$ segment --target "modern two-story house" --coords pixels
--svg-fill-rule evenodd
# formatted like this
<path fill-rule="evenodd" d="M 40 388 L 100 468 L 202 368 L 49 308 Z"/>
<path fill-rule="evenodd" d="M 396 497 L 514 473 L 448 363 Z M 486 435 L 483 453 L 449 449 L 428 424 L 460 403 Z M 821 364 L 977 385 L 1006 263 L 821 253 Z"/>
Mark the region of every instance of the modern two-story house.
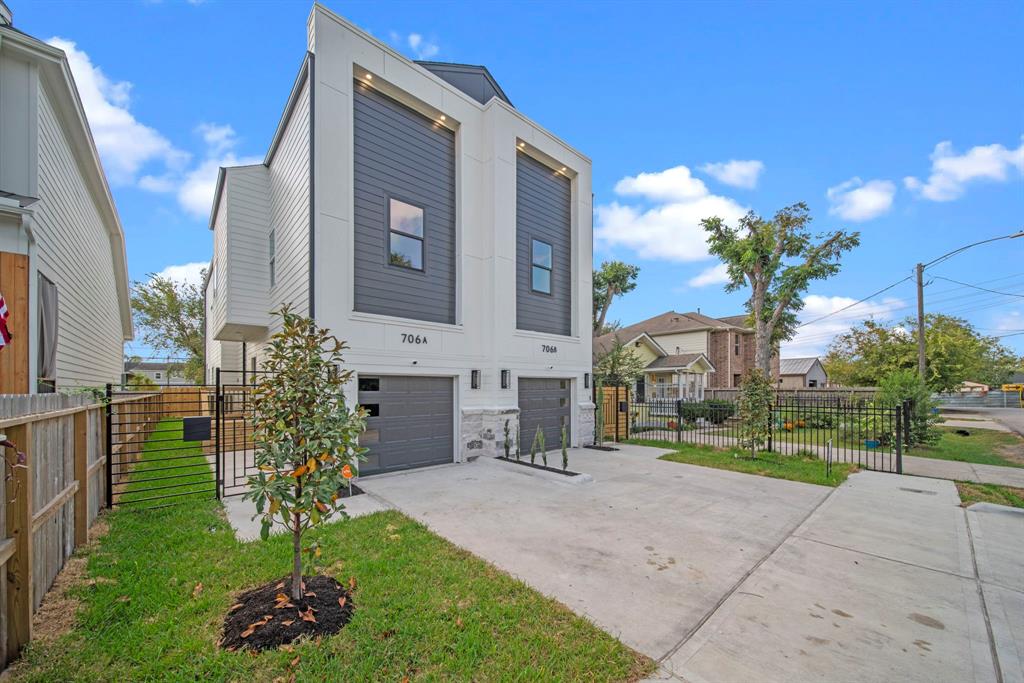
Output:
<path fill-rule="evenodd" d="M 640 399 L 701 399 L 706 388 L 736 388 L 747 371 L 754 367 L 754 331 L 746 325 L 746 314 L 715 319 L 697 312 L 680 313 L 669 311 L 662 314 L 596 338 L 594 344 L 595 358 L 611 349 L 616 340 L 631 347 L 646 364 L 644 375 L 636 384 L 636 396 Z M 773 377 L 779 378 L 779 356 L 776 348 L 772 356 Z"/>
<path fill-rule="evenodd" d="M 529 445 L 539 425 L 552 448 L 557 448 L 564 423 L 571 446 L 592 440 L 593 405 L 590 398 L 592 221 L 590 160 L 519 112 L 485 67 L 411 61 L 324 7 L 315 4 L 308 20 L 308 49 L 265 158 L 262 164 L 221 169 L 211 216 L 214 254 L 206 286 L 208 372 L 259 368 L 264 345 L 278 324 L 271 310 L 286 302 L 350 344 L 345 363 L 357 373 L 348 398 L 369 410 L 368 428 L 360 441 L 371 449 L 362 474 L 464 460 L 502 452 L 504 422 Z"/>
<path fill-rule="evenodd" d="M 48 393 L 67 388 L 118 383 L 122 373 L 123 342 L 133 337 L 124 237 L 122 227 L 66 56 L 62 50 L 15 29 L 10 8 L 0 0 L 0 293 L 6 304 L 9 342 L 0 346 L 0 394 Z"/>

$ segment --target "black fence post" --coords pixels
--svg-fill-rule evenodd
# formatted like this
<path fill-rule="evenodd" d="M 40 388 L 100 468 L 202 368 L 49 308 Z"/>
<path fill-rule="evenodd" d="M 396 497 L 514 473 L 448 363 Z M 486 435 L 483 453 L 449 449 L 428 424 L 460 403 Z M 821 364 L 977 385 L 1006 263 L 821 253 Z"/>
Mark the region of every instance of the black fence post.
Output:
<path fill-rule="evenodd" d="M 681 398 L 676 400 L 676 417 L 677 417 L 675 426 L 676 438 L 677 443 L 681 442 L 682 425 L 683 415 L 683 401 Z"/>
<path fill-rule="evenodd" d="M 775 420 L 774 417 L 775 410 L 782 398 L 776 394 L 776 398 L 774 400 L 770 399 L 768 407 L 768 431 L 767 452 L 773 452 L 773 436 Z"/>
<path fill-rule="evenodd" d="M 112 446 L 113 442 L 112 425 L 112 383 L 107 383 L 105 389 L 105 424 L 106 476 L 107 485 L 106 498 L 106 506 L 108 509 L 112 508 L 113 498 L 113 453 Z"/>
<path fill-rule="evenodd" d="M 215 372 L 215 418 L 214 422 L 215 428 L 215 496 L 219 501 L 221 498 L 221 491 L 223 487 L 222 438 L 221 420 L 222 416 L 222 400 L 221 369 L 218 367 Z"/>
<path fill-rule="evenodd" d="M 903 403 L 902 409 L 904 416 L 906 446 L 909 448 L 914 445 L 914 435 L 912 432 L 912 417 L 914 410 L 914 403 L 913 399 L 906 399 Z"/>
<path fill-rule="evenodd" d="M 896 474 L 902 474 L 902 453 L 904 436 L 903 432 L 905 428 L 904 421 L 904 410 L 906 403 L 904 400 L 903 405 L 897 407 L 896 412 Z"/>

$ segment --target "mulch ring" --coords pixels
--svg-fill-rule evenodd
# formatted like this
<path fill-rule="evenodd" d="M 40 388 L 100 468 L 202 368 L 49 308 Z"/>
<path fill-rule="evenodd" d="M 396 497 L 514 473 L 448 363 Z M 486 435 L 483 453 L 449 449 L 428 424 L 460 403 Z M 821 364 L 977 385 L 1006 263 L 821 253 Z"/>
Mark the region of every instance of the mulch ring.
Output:
<path fill-rule="evenodd" d="M 350 590 L 329 576 L 303 577 L 303 598 L 299 601 L 291 600 L 291 576 L 263 585 L 245 592 L 238 597 L 225 619 L 221 647 L 229 651 L 245 648 L 256 650 L 273 649 L 293 641 L 301 636 L 315 638 L 335 634 L 352 619 L 354 607 Z M 350 588 L 354 589 L 355 580 L 350 578 Z"/>

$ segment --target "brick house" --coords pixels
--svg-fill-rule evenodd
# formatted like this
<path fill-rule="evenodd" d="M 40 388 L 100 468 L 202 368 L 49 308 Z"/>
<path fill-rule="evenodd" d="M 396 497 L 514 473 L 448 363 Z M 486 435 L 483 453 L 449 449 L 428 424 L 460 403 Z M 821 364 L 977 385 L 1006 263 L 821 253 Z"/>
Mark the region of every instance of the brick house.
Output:
<path fill-rule="evenodd" d="M 636 387 L 639 395 L 646 397 L 670 398 L 703 396 L 703 392 L 689 392 L 686 383 L 691 378 L 681 379 L 682 374 L 695 372 L 693 367 L 682 368 L 682 360 L 694 361 L 700 355 L 709 366 L 697 382 L 702 388 L 736 388 L 745 372 L 754 366 L 755 347 L 753 329 L 746 325 L 746 314 L 714 318 L 695 312 L 680 313 L 669 311 L 594 339 L 595 356 L 606 352 L 616 340 L 633 346 L 648 363 L 648 371 Z M 777 382 L 779 375 L 779 354 L 776 348 L 772 355 L 772 375 Z M 681 366 L 665 373 L 665 364 Z M 673 357 L 680 362 L 668 362 Z"/>

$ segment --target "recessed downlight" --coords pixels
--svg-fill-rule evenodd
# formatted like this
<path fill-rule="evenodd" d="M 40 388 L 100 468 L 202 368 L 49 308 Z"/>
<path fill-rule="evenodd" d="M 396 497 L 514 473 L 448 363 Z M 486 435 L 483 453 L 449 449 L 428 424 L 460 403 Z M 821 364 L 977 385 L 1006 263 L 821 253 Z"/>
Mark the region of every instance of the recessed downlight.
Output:
<path fill-rule="evenodd" d="M 442 114 L 440 117 L 441 122 L 446 120 L 446 116 Z"/>
<path fill-rule="evenodd" d="M 366 75 L 365 73 L 365 79 L 368 80 L 372 80 L 373 77 L 372 74 L 367 73 Z"/>

